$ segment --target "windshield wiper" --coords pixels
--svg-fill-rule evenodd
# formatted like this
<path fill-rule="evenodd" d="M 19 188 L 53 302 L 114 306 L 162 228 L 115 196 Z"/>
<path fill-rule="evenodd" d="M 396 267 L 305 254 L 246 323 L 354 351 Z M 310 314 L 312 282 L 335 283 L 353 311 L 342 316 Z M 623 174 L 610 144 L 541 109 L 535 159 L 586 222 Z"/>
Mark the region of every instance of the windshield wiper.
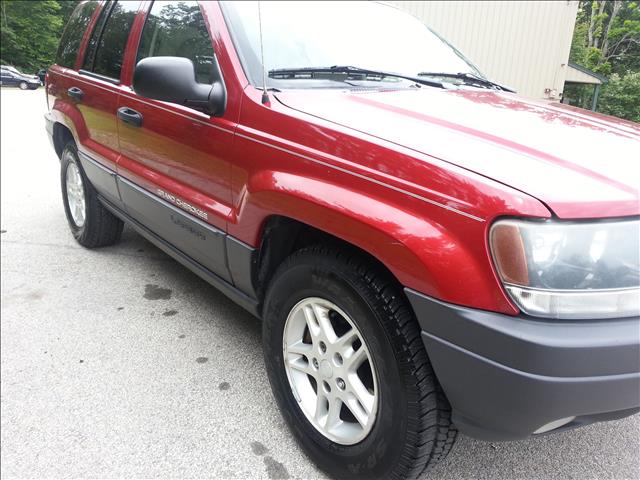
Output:
<path fill-rule="evenodd" d="M 401 78 L 414 82 L 421 85 L 426 85 L 441 88 L 445 86 L 440 82 L 419 77 L 377 70 L 373 70 L 351 66 L 336 66 L 327 67 L 309 67 L 295 68 L 273 69 L 268 72 L 268 78 L 289 80 L 298 79 L 310 79 L 367 80 L 368 77 L 377 77 L 381 79 L 386 77 Z M 354 78 L 360 76 L 364 78 Z"/>
<path fill-rule="evenodd" d="M 472 85 L 482 86 L 508 92 L 515 93 L 515 91 L 509 88 L 481 77 L 475 75 L 471 73 L 460 73 L 438 72 L 421 72 L 417 74 L 420 77 L 433 77 L 450 78 L 462 80 L 465 84 Z"/>

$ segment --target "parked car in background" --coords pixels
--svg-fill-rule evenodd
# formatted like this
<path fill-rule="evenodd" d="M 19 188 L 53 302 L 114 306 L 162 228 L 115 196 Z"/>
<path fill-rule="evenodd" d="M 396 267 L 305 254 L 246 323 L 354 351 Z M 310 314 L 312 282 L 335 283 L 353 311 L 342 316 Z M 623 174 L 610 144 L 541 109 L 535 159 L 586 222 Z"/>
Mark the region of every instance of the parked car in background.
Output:
<path fill-rule="evenodd" d="M 15 67 L 6 65 L 2 65 L 1 67 L 0 65 L 0 70 L 4 71 L 4 70 L 17 74 L 21 74 Z"/>
<path fill-rule="evenodd" d="M 490 81 L 453 48 L 410 15 L 376 2 L 88 2 L 78 5 L 62 37 L 56 63 L 48 71 L 46 128 L 60 162 L 62 200 L 70 229 L 78 243 L 90 249 L 118 242 L 124 222 L 262 320 L 266 369 L 277 404 L 299 444 L 320 467 L 339 479 L 400 479 L 417 477 L 448 454 L 459 431 L 484 440 L 516 440 L 632 415 L 640 409 L 640 276 L 639 243 L 640 125 L 580 110 L 525 99 Z M 237 421 L 254 422 L 239 411 Z"/>
<path fill-rule="evenodd" d="M 1 70 L 5 70 L 24 77 L 35 79 L 35 78 L 39 78 L 37 74 L 33 75 L 24 73 L 20 71 L 15 67 L 7 65 L 2 65 L 0 68 Z"/>
<path fill-rule="evenodd" d="M 37 89 L 42 84 L 40 80 L 37 76 L 25 74 L 17 70 L 15 67 L 4 65 L 0 67 L 0 86 L 15 86 L 23 90 L 32 89 Z"/>
<path fill-rule="evenodd" d="M 40 80 L 41 84 L 44 85 L 46 76 L 47 69 L 40 69 L 36 74 L 36 75 Z"/>

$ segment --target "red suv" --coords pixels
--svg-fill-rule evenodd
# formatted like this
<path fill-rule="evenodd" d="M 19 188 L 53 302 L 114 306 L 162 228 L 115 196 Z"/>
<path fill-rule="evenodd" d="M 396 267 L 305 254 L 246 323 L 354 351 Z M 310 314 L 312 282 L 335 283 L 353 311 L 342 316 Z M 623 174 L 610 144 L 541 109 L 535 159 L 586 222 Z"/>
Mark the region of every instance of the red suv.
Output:
<path fill-rule="evenodd" d="M 111 245 L 119 239 L 124 222 L 262 320 L 265 362 L 276 401 L 298 441 L 319 466 L 337 478 L 414 478 L 449 452 L 458 431 L 485 440 L 512 440 L 630 415 L 640 408 L 639 125 L 560 105 L 530 101 L 487 79 L 464 56 L 414 18 L 390 6 L 374 3 L 92 1 L 79 4 L 64 32 L 57 59 L 47 74 L 47 129 L 60 160 L 63 205 L 73 236 L 86 248 Z"/>

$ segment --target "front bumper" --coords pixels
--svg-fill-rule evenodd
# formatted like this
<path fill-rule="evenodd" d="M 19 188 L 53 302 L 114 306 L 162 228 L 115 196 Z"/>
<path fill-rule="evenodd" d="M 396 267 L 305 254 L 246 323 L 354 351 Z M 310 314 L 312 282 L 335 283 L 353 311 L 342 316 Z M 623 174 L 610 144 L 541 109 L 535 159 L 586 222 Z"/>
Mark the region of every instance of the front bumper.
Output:
<path fill-rule="evenodd" d="M 452 407 L 454 424 L 464 433 L 483 440 L 512 440 L 525 438 L 559 420 L 565 421 L 556 431 L 604 420 L 621 418 L 640 411 L 640 317 L 594 321 L 555 321 L 535 319 L 523 316 L 515 317 L 446 304 L 406 288 L 406 293 L 413 307 L 422 330 L 422 338 L 436 374 Z"/>

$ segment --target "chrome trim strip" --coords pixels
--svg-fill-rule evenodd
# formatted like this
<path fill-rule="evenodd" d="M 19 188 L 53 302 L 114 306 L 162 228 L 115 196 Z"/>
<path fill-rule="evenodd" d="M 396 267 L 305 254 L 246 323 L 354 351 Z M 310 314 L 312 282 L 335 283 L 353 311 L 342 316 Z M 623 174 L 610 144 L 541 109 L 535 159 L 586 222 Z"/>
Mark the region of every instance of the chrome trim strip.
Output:
<path fill-rule="evenodd" d="M 473 215 L 450 206 L 394 186 L 366 176 L 320 160 L 268 143 L 240 133 L 236 132 L 236 136 L 252 141 L 301 158 L 336 170 L 362 179 L 412 197 L 458 214 L 479 222 L 485 222 L 483 218 Z"/>

